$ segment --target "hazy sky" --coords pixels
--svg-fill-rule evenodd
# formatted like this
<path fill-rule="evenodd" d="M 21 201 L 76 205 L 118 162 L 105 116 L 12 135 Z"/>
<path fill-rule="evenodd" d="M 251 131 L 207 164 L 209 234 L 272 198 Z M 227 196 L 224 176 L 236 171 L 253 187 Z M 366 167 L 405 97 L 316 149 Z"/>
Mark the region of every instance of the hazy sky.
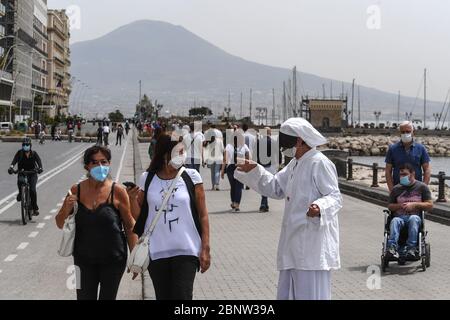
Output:
<path fill-rule="evenodd" d="M 450 1 L 444 0 L 224 0 L 48 0 L 49 8 L 66 8 L 77 5 L 80 10 L 80 28 L 72 30 L 72 42 L 97 38 L 125 24 L 142 19 L 166 21 L 183 27 L 230 53 L 248 60 L 270 65 L 290 68 L 295 65 L 302 71 L 333 79 L 351 82 L 353 77 L 363 85 L 393 92 L 401 90 L 402 94 L 416 97 L 421 85 L 424 67 L 428 68 L 428 98 L 443 101 L 450 86 Z M 419 94 L 423 98 L 423 88 Z"/>

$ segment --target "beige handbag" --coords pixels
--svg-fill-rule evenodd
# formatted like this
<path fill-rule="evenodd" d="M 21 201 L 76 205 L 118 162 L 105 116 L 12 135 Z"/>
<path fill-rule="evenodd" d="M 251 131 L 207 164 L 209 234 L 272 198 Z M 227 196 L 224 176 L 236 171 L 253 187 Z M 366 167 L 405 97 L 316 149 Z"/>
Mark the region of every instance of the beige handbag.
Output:
<path fill-rule="evenodd" d="M 58 250 L 58 254 L 63 257 L 68 257 L 73 254 L 76 226 L 75 221 L 75 217 L 78 210 L 78 203 L 75 203 L 73 210 L 73 213 L 66 218 L 62 231 L 63 233 L 59 249 Z M 72 195 L 72 193 L 69 189 L 69 195 Z"/>

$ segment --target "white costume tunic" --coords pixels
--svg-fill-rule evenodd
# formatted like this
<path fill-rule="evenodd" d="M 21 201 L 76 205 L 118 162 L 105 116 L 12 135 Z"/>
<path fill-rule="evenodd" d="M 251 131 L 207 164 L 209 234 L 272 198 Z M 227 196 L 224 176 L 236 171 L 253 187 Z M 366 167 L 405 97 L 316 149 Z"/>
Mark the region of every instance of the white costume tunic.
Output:
<path fill-rule="evenodd" d="M 277 266 L 280 273 L 278 292 L 278 299 L 331 299 L 331 286 L 330 269 L 340 269 L 338 212 L 342 206 L 342 198 L 339 190 L 336 169 L 333 163 L 320 152 L 313 148 L 298 159 L 294 158 L 284 169 L 274 175 L 265 170 L 262 166 L 258 165 L 255 169 L 247 173 L 235 170 L 235 178 L 265 196 L 276 199 L 285 199 L 285 208 L 278 249 Z M 320 209 L 321 217 L 309 218 L 307 214 L 310 204 L 316 204 Z"/>

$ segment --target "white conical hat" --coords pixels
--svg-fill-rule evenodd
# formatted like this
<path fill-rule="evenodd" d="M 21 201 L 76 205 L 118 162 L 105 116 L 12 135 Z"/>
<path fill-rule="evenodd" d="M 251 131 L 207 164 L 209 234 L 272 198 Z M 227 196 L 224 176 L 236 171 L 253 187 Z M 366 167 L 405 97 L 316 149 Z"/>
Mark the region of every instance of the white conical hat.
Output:
<path fill-rule="evenodd" d="M 291 118 L 286 121 L 281 125 L 280 132 L 290 136 L 299 137 L 306 143 L 309 147 L 314 148 L 318 146 L 323 145 L 327 143 L 327 139 L 318 131 L 305 119 L 300 117 L 298 118 Z"/>

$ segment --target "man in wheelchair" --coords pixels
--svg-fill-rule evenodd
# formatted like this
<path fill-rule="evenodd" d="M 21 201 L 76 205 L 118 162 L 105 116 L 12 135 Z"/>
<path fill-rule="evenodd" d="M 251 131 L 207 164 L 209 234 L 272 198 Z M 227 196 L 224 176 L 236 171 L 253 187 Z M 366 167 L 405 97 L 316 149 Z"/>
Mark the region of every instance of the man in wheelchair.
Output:
<path fill-rule="evenodd" d="M 433 204 L 430 191 L 428 187 L 425 183 L 415 180 L 415 169 L 411 164 L 407 163 L 400 166 L 400 184 L 396 185 L 390 194 L 390 199 L 388 208 L 393 214 L 393 218 L 390 224 L 390 236 L 387 245 L 387 255 L 393 258 L 399 258 L 399 256 L 404 256 L 408 259 L 416 259 L 418 255 L 417 244 L 419 230 L 422 222 L 420 216 L 422 211 L 428 211 L 433 208 Z M 408 237 L 405 248 L 399 248 L 398 244 L 400 233 L 404 226 L 408 231 Z"/>

